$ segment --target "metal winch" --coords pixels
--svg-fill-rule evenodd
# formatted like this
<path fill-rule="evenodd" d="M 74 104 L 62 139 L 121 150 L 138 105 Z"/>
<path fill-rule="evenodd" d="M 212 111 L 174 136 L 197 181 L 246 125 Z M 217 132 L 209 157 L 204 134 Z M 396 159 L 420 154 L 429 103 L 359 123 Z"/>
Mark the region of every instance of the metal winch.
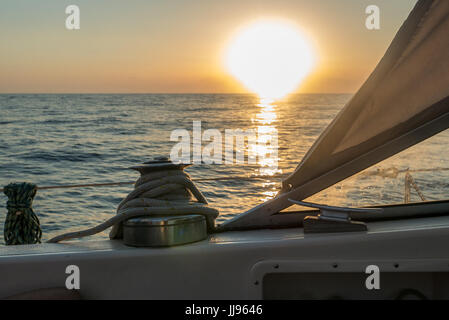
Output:
<path fill-rule="evenodd" d="M 175 164 L 167 158 L 155 158 L 157 159 L 130 168 L 140 172 L 141 176 L 135 183 L 135 189 L 119 204 L 118 215 L 123 214 L 127 215 L 131 213 L 132 217 L 115 226 L 110 234 L 111 238 L 123 238 L 124 244 L 139 247 L 162 247 L 186 244 L 202 240 L 207 237 L 207 232 L 214 229 L 214 220 L 218 214 L 217 210 L 208 207 L 206 199 L 196 187 L 188 174 L 183 171 L 187 164 Z"/>
<path fill-rule="evenodd" d="M 200 215 L 186 215 L 182 216 L 169 216 L 153 217 L 149 216 L 133 218 L 126 221 L 123 225 L 123 240 L 126 245 L 141 247 L 160 247 L 180 245 L 194 242 L 202 240 L 207 237 L 207 227 L 205 217 Z"/>

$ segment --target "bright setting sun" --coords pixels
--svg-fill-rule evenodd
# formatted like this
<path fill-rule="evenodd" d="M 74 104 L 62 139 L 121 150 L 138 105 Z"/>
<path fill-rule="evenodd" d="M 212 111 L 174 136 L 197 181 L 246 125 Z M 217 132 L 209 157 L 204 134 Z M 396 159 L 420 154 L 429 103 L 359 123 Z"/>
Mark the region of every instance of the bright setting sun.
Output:
<path fill-rule="evenodd" d="M 258 21 L 244 28 L 233 38 L 228 47 L 225 58 L 225 63 L 229 72 L 240 81 L 249 90 L 256 93 L 262 98 L 279 99 L 298 88 L 301 82 L 312 69 L 315 63 L 315 54 L 311 46 L 299 29 L 287 22 L 269 20 L 271 21 Z"/>

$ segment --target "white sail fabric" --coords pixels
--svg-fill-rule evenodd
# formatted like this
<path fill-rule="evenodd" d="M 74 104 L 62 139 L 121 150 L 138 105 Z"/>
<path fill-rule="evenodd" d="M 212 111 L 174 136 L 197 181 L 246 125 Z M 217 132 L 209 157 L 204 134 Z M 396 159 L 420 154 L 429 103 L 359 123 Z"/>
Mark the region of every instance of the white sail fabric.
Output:
<path fill-rule="evenodd" d="M 222 224 L 219 229 L 226 230 L 282 225 L 291 215 L 275 214 L 291 205 L 289 198 L 299 200 L 304 199 L 407 148 L 449 128 L 449 0 L 420 0 L 417 4 L 401 28 L 377 67 L 360 89 L 321 135 L 303 159 L 295 171 L 284 180 L 282 191 L 274 198 Z"/>
<path fill-rule="evenodd" d="M 284 190 L 292 189 L 351 162 L 357 162 L 357 159 L 367 153 L 385 145 L 394 139 L 409 134 L 419 127 L 439 118 L 449 112 L 449 0 L 426 0 L 419 1 L 407 20 L 401 28 L 382 60 L 366 82 L 325 131 L 309 151 L 294 173 L 283 182 Z M 377 151 L 385 155 L 378 155 L 371 160 L 363 159 L 364 165 L 356 166 L 358 171 L 394 154 L 415 143 L 421 141 L 438 132 L 424 132 L 408 138 L 407 145 L 399 144 L 395 150 Z M 338 175 L 339 180 L 357 172 L 345 169 L 346 174 Z M 449 120 L 439 126 L 442 131 L 449 126 Z M 338 181 L 326 181 L 326 185 L 330 185 Z"/>

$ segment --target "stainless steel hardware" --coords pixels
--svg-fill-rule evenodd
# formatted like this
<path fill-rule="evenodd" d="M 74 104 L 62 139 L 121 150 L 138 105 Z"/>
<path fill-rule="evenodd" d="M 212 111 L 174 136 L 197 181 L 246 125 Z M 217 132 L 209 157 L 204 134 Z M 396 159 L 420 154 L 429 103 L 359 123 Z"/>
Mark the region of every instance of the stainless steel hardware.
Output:
<path fill-rule="evenodd" d="M 365 223 L 358 221 L 352 221 L 350 214 L 353 213 L 382 213 L 384 209 L 372 208 L 354 208 L 330 206 L 288 199 L 292 203 L 306 207 L 319 209 L 321 213 L 316 216 L 306 216 L 303 221 L 304 231 L 306 233 L 323 233 L 346 232 L 356 232 L 367 231 L 367 227 Z"/>

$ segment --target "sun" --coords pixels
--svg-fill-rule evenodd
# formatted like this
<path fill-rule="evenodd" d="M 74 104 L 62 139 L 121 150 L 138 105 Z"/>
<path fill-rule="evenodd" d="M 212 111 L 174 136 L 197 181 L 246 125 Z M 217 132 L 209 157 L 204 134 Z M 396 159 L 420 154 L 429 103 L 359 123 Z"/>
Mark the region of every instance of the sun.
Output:
<path fill-rule="evenodd" d="M 231 41 L 225 55 L 225 63 L 227 70 L 252 92 L 256 93 L 262 98 L 279 99 L 297 89 L 302 81 L 313 68 L 315 61 L 315 54 L 313 48 L 299 29 L 292 24 L 284 21 L 270 20 L 265 20 L 252 23 L 241 30 Z"/>

